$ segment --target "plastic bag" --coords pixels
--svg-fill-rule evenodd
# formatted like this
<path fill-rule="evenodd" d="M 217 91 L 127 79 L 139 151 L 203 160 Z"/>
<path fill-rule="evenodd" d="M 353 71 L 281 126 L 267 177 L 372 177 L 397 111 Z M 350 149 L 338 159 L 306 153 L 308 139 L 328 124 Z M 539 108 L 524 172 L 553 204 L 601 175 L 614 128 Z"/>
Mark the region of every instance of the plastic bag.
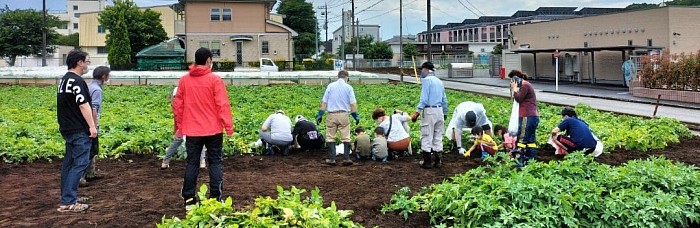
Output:
<path fill-rule="evenodd" d="M 591 133 L 593 137 L 596 141 L 596 146 L 593 153 L 592 153 L 594 157 L 597 157 L 601 155 L 604 149 L 604 146 L 602 142 L 595 134 Z"/>
<path fill-rule="evenodd" d="M 518 121 L 519 117 L 519 104 L 517 101 L 513 100 L 513 104 L 510 118 L 508 126 L 508 133 L 513 136 L 517 136 L 519 127 Z"/>

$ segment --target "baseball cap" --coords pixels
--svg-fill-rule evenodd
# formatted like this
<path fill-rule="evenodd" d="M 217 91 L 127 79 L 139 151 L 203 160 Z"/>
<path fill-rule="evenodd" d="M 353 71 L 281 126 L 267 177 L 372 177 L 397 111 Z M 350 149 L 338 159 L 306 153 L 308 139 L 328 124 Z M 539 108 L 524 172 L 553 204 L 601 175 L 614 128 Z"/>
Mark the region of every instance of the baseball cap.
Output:
<path fill-rule="evenodd" d="M 434 70 L 434 66 L 432 62 L 428 61 L 424 62 L 421 66 L 421 70 L 423 68 L 428 68 L 430 70 Z"/>
<path fill-rule="evenodd" d="M 476 124 L 476 116 L 474 112 L 472 111 L 468 111 L 465 116 L 466 122 L 468 127 L 474 127 Z"/>

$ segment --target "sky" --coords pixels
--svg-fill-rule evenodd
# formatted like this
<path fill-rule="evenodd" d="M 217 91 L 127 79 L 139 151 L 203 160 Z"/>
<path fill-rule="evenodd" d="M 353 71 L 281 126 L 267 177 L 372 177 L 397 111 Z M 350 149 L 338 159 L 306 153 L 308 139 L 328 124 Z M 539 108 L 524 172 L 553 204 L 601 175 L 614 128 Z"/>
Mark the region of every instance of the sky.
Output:
<path fill-rule="evenodd" d="M 477 18 L 482 15 L 493 16 L 510 16 L 518 10 L 534 10 L 541 6 L 558 7 L 624 7 L 633 3 L 658 3 L 662 1 L 648 1 L 640 0 L 636 1 L 620 0 L 431 0 L 432 26 L 454 22 L 460 22 L 468 18 Z M 399 0 L 355 0 L 356 16 L 360 24 L 380 25 L 380 34 L 383 41 L 399 34 Z M 325 32 L 322 28 L 326 17 L 321 14 L 321 6 L 328 5 L 328 38 L 332 39 L 332 32 L 341 26 L 340 16 L 343 9 L 347 10 L 351 9 L 351 0 L 306 0 L 312 4 L 316 10 L 316 15 L 319 20 L 319 27 L 321 40 L 325 40 Z M 413 34 L 414 35 L 427 29 L 425 20 L 427 20 L 426 10 L 427 0 L 403 0 L 403 35 Z M 0 6 L 8 5 L 11 9 L 24 8 L 42 9 L 42 0 L 0 0 Z M 150 6 L 176 3 L 178 0 L 134 0 L 138 6 Z M 46 0 L 48 10 L 66 10 L 66 0 Z"/>

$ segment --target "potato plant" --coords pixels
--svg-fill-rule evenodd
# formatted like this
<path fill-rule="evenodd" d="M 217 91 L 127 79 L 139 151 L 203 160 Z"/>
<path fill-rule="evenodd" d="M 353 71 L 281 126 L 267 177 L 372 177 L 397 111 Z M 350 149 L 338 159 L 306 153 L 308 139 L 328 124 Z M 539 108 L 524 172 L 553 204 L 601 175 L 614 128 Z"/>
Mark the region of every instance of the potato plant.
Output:
<path fill-rule="evenodd" d="M 166 148 L 173 137 L 173 117 L 167 96 L 174 86 L 108 86 L 104 87 L 103 113 L 100 128 L 101 157 L 118 157 L 129 153 L 164 154 Z M 64 151 L 64 142 L 59 133 L 56 118 L 55 87 L 2 86 L 0 90 L 0 101 L 3 105 L 0 111 L 0 156 L 6 162 L 14 163 L 44 159 L 60 158 Z M 290 118 L 300 114 L 313 121 L 325 88 L 324 86 L 290 85 L 273 86 L 228 86 L 236 133 L 225 140 L 224 151 L 226 155 L 246 153 L 259 153 L 250 147 L 258 137 L 258 129 L 267 116 L 278 109 L 283 109 Z M 575 107 L 583 120 L 587 121 L 604 142 L 607 150 L 618 148 L 633 150 L 663 149 L 668 143 L 678 142 L 680 138 L 692 135 L 686 126 L 675 120 L 665 118 L 647 119 L 596 111 L 589 107 L 582 105 Z M 413 113 L 418 102 L 421 89 L 415 85 L 385 85 L 353 85 L 357 98 L 361 120 L 360 125 L 371 131 L 378 125 L 371 118 L 372 111 L 380 106 L 389 112 L 398 109 Z M 451 118 L 451 111 L 462 101 L 473 101 L 483 103 L 493 124 L 507 124 L 512 103 L 507 99 L 490 97 L 448 90 L 449 109 L 448 118 Z M 538 130 L 538 143 L 544 146 L 549 132 L 561 119 L 559 114 L 561 107 L 540 103 L 541 121 Z M 419 122 L 410 123 L 413 148 L 419 149 Z M 324 123 L 320 123 L 319 130 L 325 134 Z M 352 128 L 357 126 L 352 122 Z"/>
<path fill-rule="evenodd" d="M 502 153 L 500 157 L 489 159 L 495 163 L 471 169 L 466 173 L 456 175 L 441 183 L 430 186 L 410 197 L 410 189 L 400 189 L 383 208 L 383 212 L 398 212 L 406 217 L 414 212 L 421 211 L 427 212 L 431 218 L 431 224 L 455 227 L 687 227 L 700 222 L 700 173 L 696 167 L 670 161 L 664 158 L 650 158 L 646 160 L 633 160 L 622 166 L 611 166 L 595 162 L 591 157 L 585 157 L 580 153 L 567 155 L 567 159 L 563 161 L 539 162 L 532 163 L 521 170 L 511 168 L 512 162 Z"/>

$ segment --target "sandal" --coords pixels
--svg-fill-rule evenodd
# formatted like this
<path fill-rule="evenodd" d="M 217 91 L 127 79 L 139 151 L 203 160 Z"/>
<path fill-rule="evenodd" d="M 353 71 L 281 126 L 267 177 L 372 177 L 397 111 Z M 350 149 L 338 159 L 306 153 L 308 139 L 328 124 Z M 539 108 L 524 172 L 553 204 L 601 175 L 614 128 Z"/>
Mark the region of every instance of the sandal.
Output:
<path fill-rule="evenodd" d="M 76 203 L 69 205 L 60 205 L 58 209 L 56 210 L 59 212 L 79 212 L 87 210 L 90 207 L 86 204 L 84 204 L 78 203 L 76 201 Z"/>

